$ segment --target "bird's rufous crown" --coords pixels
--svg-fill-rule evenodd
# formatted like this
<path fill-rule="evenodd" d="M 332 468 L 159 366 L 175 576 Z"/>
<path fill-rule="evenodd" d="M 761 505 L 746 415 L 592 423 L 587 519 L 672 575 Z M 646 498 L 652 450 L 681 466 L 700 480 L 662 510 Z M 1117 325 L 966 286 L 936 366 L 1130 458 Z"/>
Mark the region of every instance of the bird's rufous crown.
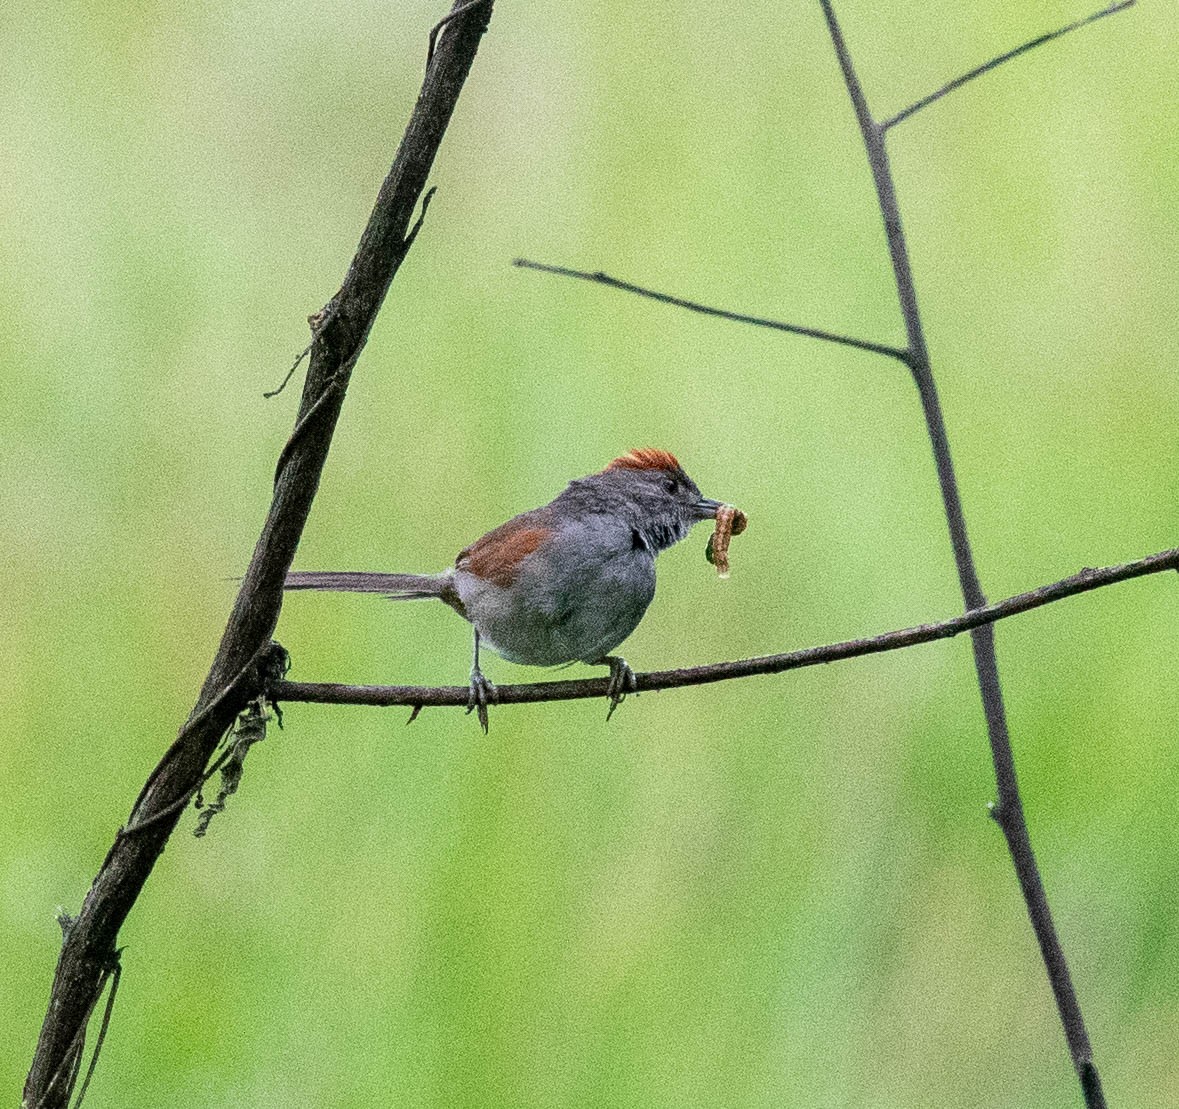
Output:
<path fill-rule="evenodd" d="M 682 469 L 676 458 L 669 452 L 654 448 L 637 448 L 614 460 L 605 467 L 606 471 L 619 469 L 676 471 Z"/>

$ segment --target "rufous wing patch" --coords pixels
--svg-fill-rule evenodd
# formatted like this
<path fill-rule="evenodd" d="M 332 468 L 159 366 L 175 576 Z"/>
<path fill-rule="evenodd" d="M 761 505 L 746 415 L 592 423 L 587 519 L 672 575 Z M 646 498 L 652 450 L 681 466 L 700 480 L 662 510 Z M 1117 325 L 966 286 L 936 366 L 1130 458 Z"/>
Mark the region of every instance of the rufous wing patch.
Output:
<path fill-rule="evenodd" d="M 516 521 L 510 520 L 486 534 L 458 555 L 456 567 L 467 571 L 502 588 L 510 586 L 516 579 L 521 561 L 542 545 L 551 533 L 549 529 Z"/>
<path fill-rule="evenodd" d="M 654 448 L 636 448 L 606 465 L 606 471 L 618 469 L 679 471 L 681 467 L 674 455 L 669 452 Z"/>

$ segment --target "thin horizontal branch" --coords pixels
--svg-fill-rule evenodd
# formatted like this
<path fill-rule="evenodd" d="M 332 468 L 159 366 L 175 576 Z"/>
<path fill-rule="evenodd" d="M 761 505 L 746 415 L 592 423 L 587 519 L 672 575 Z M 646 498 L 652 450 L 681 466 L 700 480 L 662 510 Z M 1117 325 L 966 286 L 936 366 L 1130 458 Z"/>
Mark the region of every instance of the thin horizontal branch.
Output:
<path fill-rule="evenodd" d="M 956 78 L 934 92 L 922 98 L 882 123 L 881 129 L 886 131 L 926 107 L 973 80 L 1020 56 L 1037 47 L 1062 37 L 1101 19 L 1134 5 L 1135 0 L 1119 0 L 1109 6 L 1088 16 L 1028 41 L 1017 47 L 1000 55 Z"/>
<path fill-rule="evenodd" d="M 904 349 L 814 328 L 729 311 L 653 290 L 612 277 L 601 271 L 584 271 L 517 258 L 512 262 L 515 266 L 555 275 L 576 278 L 710 316 L 821 340 L 894 358 L 908 365 L 910 356 Z"/>
<path fill-rule="evenodd" d="M 693 667 L 636 674 L 636 692 L 655 691 L 788 671 L 907 647 L 948 638 L 1073 596 L 1137 577 L 1179 569 L 1179 547 L 1128 563 L 1096 569 L 1084 569 L 1071 577 L 983 606 L 939 623 L 920 625 L 869 637 L 772 655 Z M 380 706 L 468 706 L 469 686 L 369 686 L 281 681 L 271 686 L 274 701 Z M 497 687 L 497 704 L 515 704 L 560 701 L 606 696 L 608 677 L 589 679 L 504 685 Z"/>

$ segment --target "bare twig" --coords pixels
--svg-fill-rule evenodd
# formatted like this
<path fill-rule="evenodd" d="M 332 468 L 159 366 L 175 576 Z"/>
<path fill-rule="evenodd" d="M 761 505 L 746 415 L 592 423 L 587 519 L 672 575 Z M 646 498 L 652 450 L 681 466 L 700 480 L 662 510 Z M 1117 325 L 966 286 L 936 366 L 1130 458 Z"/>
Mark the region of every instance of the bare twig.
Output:
<path fill-rule="evenodd" d="M 554 275 L 576 278 L 710 316 L 817 339 L 891 357 L 908 364 L 908 354 L 906 350 L 819 329 L 728 311 L 646 288 L 629 282 L 614 278 L 600 271 L 588 272 L 519 258 L 514 260 L 513 265 Z"/>
<path fill-rule="evenodd" d="M 262 396 L 267 399 L 273 398 L 283 392 L 301 363 L 308 355 L 311 351 L 312 344 L 308 344 L 299 355 L 297 355 L 290 368 L 279 385 L 273 390 L 263 392 Z"/>
<path fill-rule="evenodd" d="M 1090 15 L 1028 41 L 959 76 L 934 92 L 920 99 L 880 124 L 881 130 L 886 131 L 926 107 L 973 80 L 1041 45 L 1050 42 L 1108 16 L 1132 6 L 1136 0 L 1120 0 Z"/>
<path fill-rule="evenodd" d="M 911 647 L 952 637 L 1070 597 L 1127 580 L 1166 571 L 1179 570 L 1179 547 L 1124 564 L 1084 570 L 1070 577 L 967 612 L 944 621 L 892 631 L 880 635 L 765 656 L 678 669 L 635 674 L 635 692 L 665 690 L 788 671 Z M 273 686 L 270 694 L 276 701 L 379 706 L 413 706 L 412 720 L 423 706 L 467 707 L 469 686 L 365 686 L 281 681 Z M 497 685 L 497 704 L 521 704 L 605 697 L 610 679 L 604 678 Z"/>
<path fill-rule="evenodd" d="M 252 665 L 268 645 L 280 612 L 283 583 L 311 507 L 351 373 L 390 284 L 412 242 L 411 220 L 491 14 L 492 0 L 473 5 L 458 0 L 451 8 L 449 28 L 437 46 L 407 128 L 340 290 L 316 317 L 311 355 L 294 436 L 276 479 L 271 507 L 215 658 L 191 717 L 149 778 L 127 821 L 136 834 L 120 834 L 110 849 L 78 915 L 65 935 L 47 1010 L 24 1091 L 25 1105 L 56 1109 L 66 1105 L 77 1074 L 77 1051 L 112 960 L 120 927 L 133 906 L 182 811 L 219 742 L 240 711 L 260 691 L 261 679 Z"/>

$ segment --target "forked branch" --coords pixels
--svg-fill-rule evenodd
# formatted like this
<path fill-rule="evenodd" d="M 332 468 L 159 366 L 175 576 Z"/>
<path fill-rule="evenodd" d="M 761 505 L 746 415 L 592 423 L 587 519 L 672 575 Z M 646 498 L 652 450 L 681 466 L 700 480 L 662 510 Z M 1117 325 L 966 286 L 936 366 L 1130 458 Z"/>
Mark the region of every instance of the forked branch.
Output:
<path fill-rule="evenodd" d="M 1122 0 L 1088 17 L 1017 47 L 966 73 L 882 123 L 873 118 L 830 0 L 819 0 L 864 143 L 880 209 L 907 341 L 904 350 L 797 326 L 747 318 L 620 281 L 600 273 L 529 263 L 529 268 L 595 282 L 691 310 L 889 355 L 907 365 L 916 385 L 930 441 L 958 576 L 968 616 L 988 609 L 972 553 L 947 434 L 922 323 L 885 138 L 889 128 L 987 72 L 1039 46 L 1132 5 L 1133 0 Z M 1105 1103 L 1088 1036 L 1060 941 L 1057 935 L 1029 837 L 1018 786 L 996 656 L 992 623 L 988 621 L 969 626 L 973 653 L 996 776 L 998 803 L 992 811 L 1004 834 L 1059 1012 L 1072 1060 L 1088 1109 L 1102 1109 Z"/>

